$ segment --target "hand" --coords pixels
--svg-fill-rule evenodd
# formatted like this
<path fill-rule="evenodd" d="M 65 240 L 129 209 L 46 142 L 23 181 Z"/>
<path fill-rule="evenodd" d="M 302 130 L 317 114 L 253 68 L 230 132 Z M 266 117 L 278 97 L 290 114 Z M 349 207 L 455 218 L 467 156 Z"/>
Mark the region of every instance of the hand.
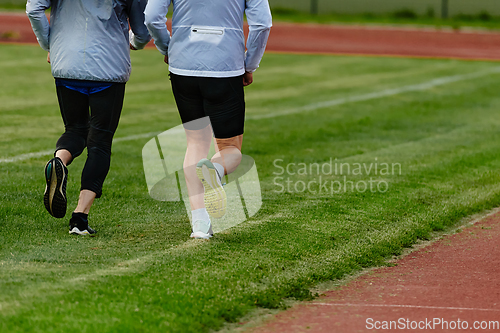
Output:
<path fill-rule="evenodd" d="M 253 73 L 249 72 L 245 72 L 243 75 L 243 86 L 247 86 L 251 84 L 252 84 L 253 80 Z"/>
<path fill-rule="evenodd" d="M 164 60 L 165 63 L 168 64 L 169 64 L 168 55 L 169 54 L 165 55 Z"/>
<path fill-rule="evenodd" d="M 47 57 L 47 61 L 50 65 L 50 52 L 48 52 Z"/>
<path fill-rule="evenodd" d="M 131 43 L 130 45 L 130 50 L 137 50 Z"/>

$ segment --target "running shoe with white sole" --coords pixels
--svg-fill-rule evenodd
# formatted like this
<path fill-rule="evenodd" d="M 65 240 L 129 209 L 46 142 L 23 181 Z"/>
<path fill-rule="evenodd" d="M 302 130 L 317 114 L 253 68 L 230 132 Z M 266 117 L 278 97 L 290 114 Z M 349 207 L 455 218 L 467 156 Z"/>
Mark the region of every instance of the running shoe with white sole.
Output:
<path fill-rule="evenodd" d="M 227 201 L 227 197 L 221 182 L 221 178 L 211 161 L 207 159 L 201 159 L 197 164 L 196 171 L 198 176 L 204 187 L 204 203 L 208 213 L 211 217 L 218 218 L 223 217 L 226 211 Z"/>
<path fill-rule="evenodd" d="M 48 212 L 53 216 L 57 218 L 62 218 L 65 216 L 67 207 L 66 188 L 67 183 L 68 171 L 60 158 L 56 157 L 48 162 L 45 167 L 46 188 L 44 195 L 44 205 Z"/>
<path fill-rule="evenodd" d="M 192 238 L 201 239 L 208 239 L 213 236 L 212 226 L 211 225 L 210 221 L 198 220 L 194 221 L 194 222 L 192 227 L 193 231 L 190 237 Z"/>
<path fill-rule="evenodd" d="M 71 234 L 84 235 L 89 235 L 94 234 L 97 232 L 91 228 L 88 224 L 88 219 L 86 219 L 78 215 L 82 215 L 84 214 L 77 213 L 73 213 L 71 218 L 69 222 L 69 233 Z"/>

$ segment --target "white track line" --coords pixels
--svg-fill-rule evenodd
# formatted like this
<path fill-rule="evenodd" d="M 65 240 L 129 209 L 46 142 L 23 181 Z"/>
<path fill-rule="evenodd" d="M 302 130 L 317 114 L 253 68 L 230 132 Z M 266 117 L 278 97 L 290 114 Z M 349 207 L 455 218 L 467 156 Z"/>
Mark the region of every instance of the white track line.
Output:
<path fill-rule="evenodd" d="M 0 163 L 8 163 L 20 161 L 28 159 L 41 157 L 53 154 L 55 150 L 48 150 L 44 151 L 29 153 L 19 155 L 8 158 L 4 158 L 0 159 Z"/>
<path fill-rule="evenodd" d="M 396 95 L 407 92 L 417 91 L 421 91 L 448 84 L 483 77 L 492 74 L 500 73 L 500 67 L 495 67 L 480 71 L 473 73 L 437 78 L 421 84 L 409 85 L 398 88 L 388 89 L 376 92 L 321 102 L 311 104 L 296 108 L 268 113 L 261 115 L 248 115 L 245 119 L 256 120 L 265 119 L 294 114 L 302 113 L 335 106 L 351 103 L 376 99 Z M 0 159 L 0 163 L 10 163 L 49 155 L 53 154 L 53 150 L 47 150 L 45 151 L 23 154 L 7 158 Z M 135 135 L 114 139 L 114 142 L 118 142 L 129 141 L 138 139 L 151 137 L 159 133 L 157 132 L 152 132 Z"/>
<path fill-rule="evenodd" d="M 486 70 L 468 74 L 450 76 L 446 77 L 438 78 L 432 80 L 424 83 L 404 86 L 399 88 L 387 89 L 382 91 L 365 94 L 316 103 L 315 103 L 292 109 L 274 112 L 261 115 L 248 116 L 247 119 L 261 119 L 272 118 L 280 116 L 300 113 L 317 110 L 318 109 L 335 106 L 356 102 L 371 100 L 396 95 L 407 92 L 427 90 L 435 87 L 457 82 L 478 78 L 492 74 L 500 73 L 500 67 L 494 67 Z"/>
<path fill-rule="evenodd" d="M 54 153 L 54 150 L 48 150 L 44 151 L 23 154 L 7 158 L 0 159 L 0 163 L 7 163 L 16 162 L 33 158 L 36 158 L 51 155 Z M 148 133 L 140 134 L 136 135 L 132 135 L 124 137 L 114 139 L 113 142 L 119 142 L 130 141 L 139 139 L 152 137 L 160 133 L 158 132 L 150 132 Z"/>
<path fill-rule="evenodd" d="M 342 306 L 365 307 L 383 307 L 406 308 L 415 308 L 430 309 L 453 310 L 459 310 L 480 311 L 500 311 L 500 309 L 491 309 L 473 308 L 451 307 L 426 306 L 406 305 L 399 305 L 377 304 L 365 304 L 343 303 L 320 303 L 313 302 L 307 304 L 313 305 L 336 306 Z"/>

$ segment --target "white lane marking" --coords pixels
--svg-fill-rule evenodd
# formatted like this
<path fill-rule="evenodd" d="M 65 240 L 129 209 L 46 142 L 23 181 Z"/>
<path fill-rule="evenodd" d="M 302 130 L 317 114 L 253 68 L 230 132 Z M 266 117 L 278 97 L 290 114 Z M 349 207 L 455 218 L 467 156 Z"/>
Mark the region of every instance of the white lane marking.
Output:
<path fill-rule="evenodd" d="M 8 163 L 20 161 L 33 158 L 36 158 L 53 154 L 55 150 L 48 150 L 44 151 L 29 153 L 19 155 L 7 158 L 4 158 L 0 159 L 0 163 Z"/>
<path fill-rule="evenodd" d="M 44 151 L 36 152 L 23 154 L 7 158 L 0 159 L 0 163 L 7 163 L 16 162 L 33 158 L 36 158 L 51 155 L 54 153 L 54 150 L 46 150 Z M 148 133 L 138 134 L 114 139 L 113 142 L 119 142 L 130 141 L 139 139 L 153 137 L 161 132 L 150 132 Z"/>
<path fill-rule="evenodd" d="M 473 73 L 437 78 L 424 83 L 404 86 L 399 88 L 387 89 L 382 91 L 336 99 L 322 102 L 314 103 L 300 107 L 287 110 L 272 112 L 260 115 L 248 115 L 245 119 L 254 120 L 265 119 L 317 110 L 323 108 L 336 106 L 351 103 L 381 98 L 396 95 L 407 92 L 416 91 L 420 91 L 452 83 L 478 78 L 492 74 L 500 73 L 500 67 L 495 67 Z M 16 162 L 33 158 L 45 156 L 52 154 L 53 150 L 23 154 L 7 158 L 0 159 L 0 163 L 7 163 Z M 155 136 L 159 132 L 152 132 L 135 135 L 114 139 L 114 142 L 119 142 L 128 141 Z"/>
<path fill-rule="evenodd" d="M 378 304 L 365 304 L 343 303 L 320 303 L 313 302 L 309 305 L 314 305 L 337 306 L 342 306 L 365 307 L 384 307 L 407 308 L 414 308 L 431 309 L 454 310 L 459 310 L 480 311 L 500 311 L 500 309 L 492 309 L 474 308 L 452 307 L 427 306 L 407 305 L 400 305 Z"/>
<path fill-rule="evenodd" d="M 433 80 L 424 83 L 404 86 L 398 88 L 388 89 L 377 92 L 370 93 L 327 101 L 315 103 L 292 109 L 279 111 L 261 115 L 247 116 L 247 119 L 263 119 L 312 111 L 323 108 L 341 105 L 349 103 L 371 100 L 386 97 L 392 96 L 407 92 L 427 90 L 428 89 L 452 83 L 478 78 L 492 74 L 500 73 L 500 67 L 494 67 L 486 70 L 476 72 L 468 74 L 457 75 L 433 79 Z"/>

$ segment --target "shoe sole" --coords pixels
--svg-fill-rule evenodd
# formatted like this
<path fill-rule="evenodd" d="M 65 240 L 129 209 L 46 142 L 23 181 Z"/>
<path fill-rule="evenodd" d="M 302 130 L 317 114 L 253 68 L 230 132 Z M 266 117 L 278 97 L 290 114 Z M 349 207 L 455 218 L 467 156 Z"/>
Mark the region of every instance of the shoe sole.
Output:
<path fill-rule="evenodd" d="M 57 218 L 62 218 L 65 216 L 67 207 L 67 201 L 63 185 L 65 177 L 67 176 L 62 163 L 55 159 L 51 159 L 47 164 L 45 168 L 46 187 L 44 195 L 44 204 L 49 214 Z"/>
<path fill-rule="evenodd" d="M 81 231 L 76 227 L 75 227 L 69 231 L 69 234 L 86 235 L 91 235 L 93 234 L 87 231 L 89 230 L 85 230 Z M 96 232 L 92 233 L 95 234 L 95 233 Z"/>
<path fill-rule="evenodd" d="M 227 199 L 226 194 L 222 186 L 217 181 L 217 173 L 215 168 L 210 168 L 204 163 L 209 160 L 205 160 L 199 162 L 196 169 L 197 175 L 204 187 L 204 203 L 208 213 L 211 217 L 220 218 L 224 216 L 226 211 L 227 203 Z"/>

